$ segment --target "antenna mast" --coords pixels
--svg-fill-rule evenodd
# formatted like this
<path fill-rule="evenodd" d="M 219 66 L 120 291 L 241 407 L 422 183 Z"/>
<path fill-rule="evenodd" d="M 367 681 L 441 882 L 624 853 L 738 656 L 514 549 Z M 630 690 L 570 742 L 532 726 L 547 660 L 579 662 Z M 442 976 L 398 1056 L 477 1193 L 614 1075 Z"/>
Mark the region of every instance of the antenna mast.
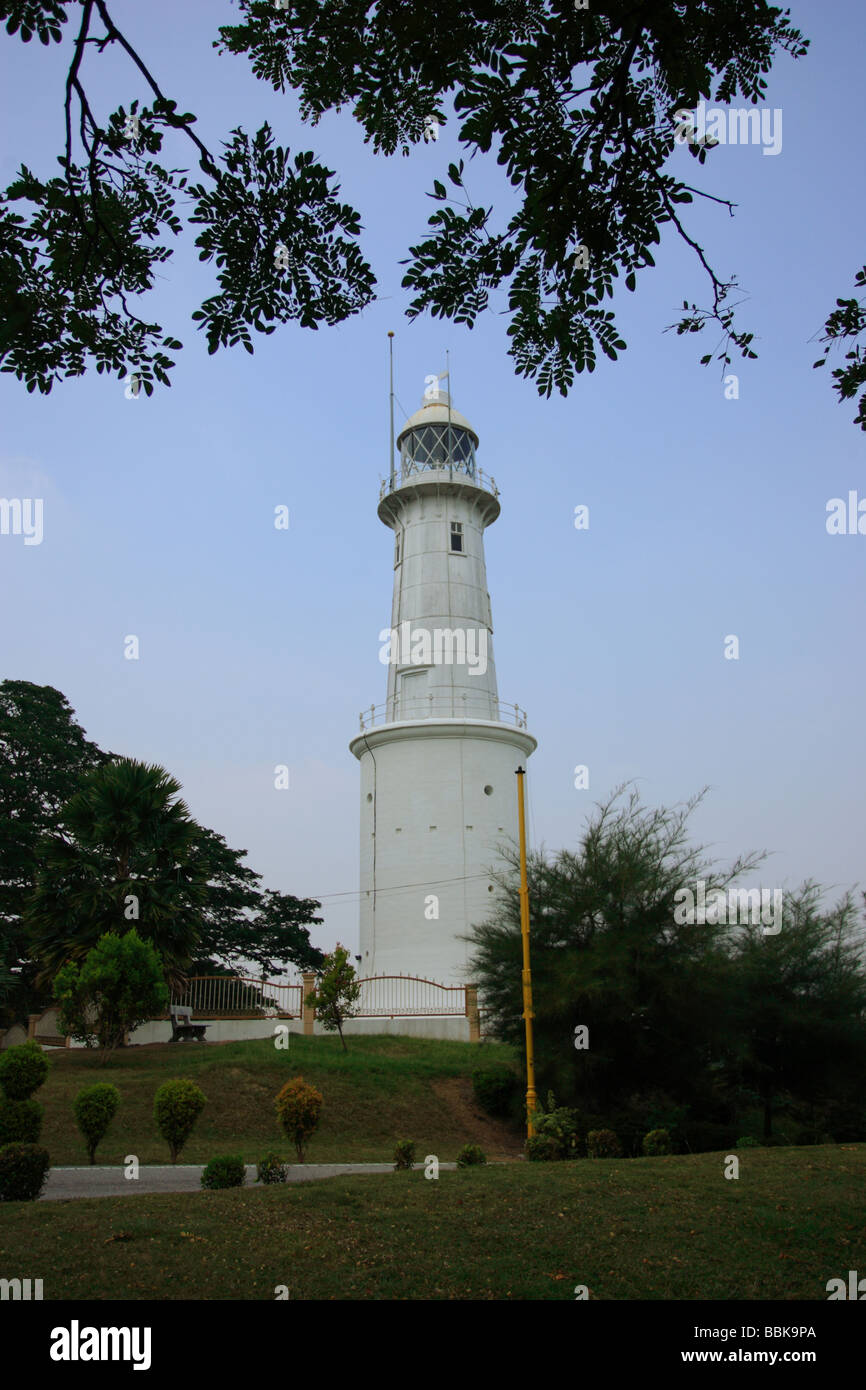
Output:
<path fill-rule="evenodd" d="M 389 345 L 390 369 L 390 443 L 389 470 L 390 490 L 394 491 L 395 481 L 394 454 L 395 450 L 394 429 L 394 389 L 393 366 L 393 343 L 394 335 L 393 331 L 388 331 Z"/>
<path fill-rule="evenodd" d="M 449 479 L 453 478 L 452 434 L 451 416 L 452 383 L 450 375 L 450 350 L 446 349 L 446 378 L 448 382 L 447 400 L 448 404 L 448 449 L 449 471 Z"/>

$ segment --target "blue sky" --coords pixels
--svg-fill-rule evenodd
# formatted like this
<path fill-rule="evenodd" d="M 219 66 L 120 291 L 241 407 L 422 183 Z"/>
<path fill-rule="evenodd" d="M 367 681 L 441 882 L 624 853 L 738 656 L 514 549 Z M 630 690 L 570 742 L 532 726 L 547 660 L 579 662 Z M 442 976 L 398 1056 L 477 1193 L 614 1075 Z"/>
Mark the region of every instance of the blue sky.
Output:
<path fill-rule="evenodd" d="M 631 779 L 649 804 L 678 802 L 706 784 L 712 788 L 691 825 L 722 860 L 752 848 L 772 851 L 760 882 L 792 887 L 808 875 L 838 890 L 863 880 L 864 665 L 863 604 L 866 537 L 826 534 L 827 500 L 866 488 L 864 437 L 812 363 L 821 353 L 813 337 L 863 261 L 864 174 L 859 145 L 864 10 L 851 0 L 793 5 L 792 17 L 813 42 L 805 60 L 778 57 L 766 104 L 783 112 L 782 151 L 766 157 L 759 146 L 720 146 L 700 173 L 684 148 L 674 153 L 693 182 L 738 204 L 735 218 L 707 203 L 687 215 L 720 275 L 736 274 L 747 298 L 740 315 L 757 336 L 758 362 L 736 364 L 740 399 L 727 400 L 718 368 L 697 365 L 716 340 L 664 333 L 685 298 L 706 302 L 702 271 L 675 234 L 665 234 L 656 265 L 616 307 L 628 352 L 579 380 L 567 399 L 542 400 L 508 359 L 504 295 L 472 332 L 430 319 L 408 324 L 398 262 L 425 232 L 431 183 L 460 152 L 451 125 L 408 158 L 373 156 L 348 114 L 304 128 L 292 96 L 279 97 L 253 78 L 244 59 L 216 55 L 210 40 L 238 11 L 227 3 L 114 3 L 114 16 L 212 149 L 238 124 L 251 133 L 267 118 L 282 145 L 313 150 L 340 174 L 343 197 L 362 212 L 365 251 L 378 276 L 378 302 L 345 325 L 312 333 L 293 325 L 210 359 L 189 315 L 216 285 L 184 235 L 146 310 L 184 343 L 170 389 L 127 401 L 121 382 L 92 374 L 32 397 L 10 376 L 0 377 L 0 496 L 45 498 L 43 544 L 0 535 L 0 676 L 53 685 L 66 694 L 89 736 L 106 749 L 164 764 L 182 783 L 192 814 L 246 851 L 267 886 L 322 899 L 326 921 L 314 938 L 327 948 L 338 938 L 357 949 L 358 767 L 348 748 L 361 709 L 385 697 L 378 632 L 390 622 L 393 540 L 376 516 L 379 477 L 388 469 L 388 329 L 395 330 L 397 399 L 407 414 L 419 406 L 427 373 L 442 371 L 450 349 L 454 402 L 480 434 L 479 464 L 500 486 L 502 515 L 486 535 L 500 697 L 524 706 L 540 746 L 528 765 L 533 843 L 574 847 L 594 801 Z M 2 185 L 23 161 L 46 177 L 61 146 L 66 52 L 2 37 Z M 89 55 L 84 76 L 101 115 L 147 92 L 121 55 Z M 500 173 L 478 157 L 466 172 L 475 203 L 500 197 Z M 274 790 L 274 765 L 290 766 L 290 790 Z M 140 660 L 124 660 L 125 635 L 139 636 Z M 290 507 L 290 530 L 273 529 L 276 505 Z M 590 506 L 589 530 L 573 528 L 576 505 Z M 575 765 L 589 766 L 589 790 L 574 789 Z M 726 635 L 739 636 L 739 661 L 724 659 Z M 179 143 L 168 162 L 195 167 Z"/>

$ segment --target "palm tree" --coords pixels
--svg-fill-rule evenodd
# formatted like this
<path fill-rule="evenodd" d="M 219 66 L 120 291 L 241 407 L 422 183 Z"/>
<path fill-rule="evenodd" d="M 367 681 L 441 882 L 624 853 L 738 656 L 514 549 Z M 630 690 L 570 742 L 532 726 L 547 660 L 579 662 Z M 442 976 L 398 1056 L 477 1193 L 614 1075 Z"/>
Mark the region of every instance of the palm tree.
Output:
<path fill-rule="evenodd" d="M 208 885 L 201 867 L 194 868 L 193 846 L 202 832 L 179 797 L 180 784 L 160 766 L 119 758 L 84 776 L 77 794 L 61 809 L 59 833 L 43 841 L 43 865 L 24 915 L 31 931 L 33 952 L 40 962 L 40 982 L 49 982 L 66 960 L 81 960 L 106 932 L 126 933 L 133 924 L 142 938 L 151 941 L 162 960 L 168 985 L 181 985 L 198 941 L 201 911 Z"/>

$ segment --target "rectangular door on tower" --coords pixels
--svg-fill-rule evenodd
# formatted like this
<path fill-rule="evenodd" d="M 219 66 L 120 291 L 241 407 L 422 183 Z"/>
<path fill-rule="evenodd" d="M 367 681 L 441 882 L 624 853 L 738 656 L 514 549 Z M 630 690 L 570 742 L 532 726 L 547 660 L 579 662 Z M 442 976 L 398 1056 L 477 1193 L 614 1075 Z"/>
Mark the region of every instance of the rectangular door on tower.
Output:
<path fill-rule="evenodd" d="M 429 713 L 428 669 L 423 669 L 399 674 L 397 717 L 401 719 L 418 719 L 427 717 Z"/>

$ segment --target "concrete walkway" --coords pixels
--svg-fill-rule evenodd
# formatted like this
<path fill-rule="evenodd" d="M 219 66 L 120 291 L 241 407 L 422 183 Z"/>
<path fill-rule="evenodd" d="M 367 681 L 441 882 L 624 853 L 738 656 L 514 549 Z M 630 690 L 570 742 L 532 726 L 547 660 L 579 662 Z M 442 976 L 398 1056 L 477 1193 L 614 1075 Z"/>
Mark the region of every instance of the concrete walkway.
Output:
<path fill-rule="evenodd" d="M 40 1200 L 65 1200 L 88 1197 L 125 1196 L 137 1193 L 202 1192 L 200 1180 L 205 1165 L 177 1165 L 140 1166 L 138 1179 L 126 1179 L 123 1166 L 59 1167 L 51 1169 Z M 340 1163 L 322 1164 L 306 1163 L 287 1165 L 288 1182 L 301 1182 L 340 1176 L 363 1174 L 381 1174 L 393 1172 L 393 1164 L 375 1163 L 362 1164 Z M 257 1166 L 247 1164 L 246 1169 L 246 1185 L 265 1186 L 256 1182 Z M 439 1163 L 440 1171 L 456 1169 L 456 1163 Z M 414 1167 L 423 1171 L 423 1162 Z"/>

